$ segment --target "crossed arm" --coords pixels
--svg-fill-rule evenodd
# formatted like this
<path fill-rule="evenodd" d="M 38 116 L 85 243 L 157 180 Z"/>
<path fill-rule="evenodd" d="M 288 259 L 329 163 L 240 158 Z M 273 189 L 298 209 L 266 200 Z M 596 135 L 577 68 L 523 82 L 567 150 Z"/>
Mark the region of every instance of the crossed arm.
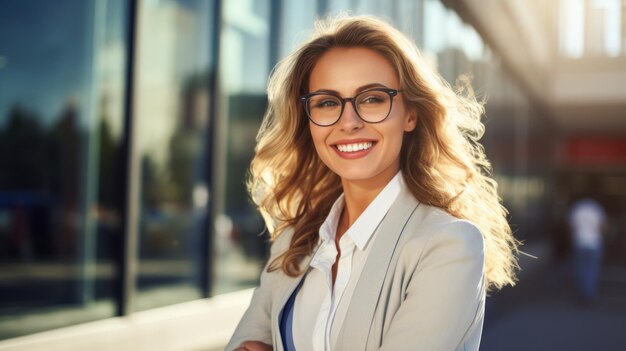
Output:
<path fill-rule="evenodd" d="M 255 289 L 249 306 L 242 318 L 225 350 L 226 351 L 263 351 L 272 350 L 271 315 L 272 293 L 278 275 L 283 274 L 279 271 L 267 273 L 267 267 L 278 255 L 287 250 L 292 234 L 291 230 L 288 230 L 283 233 L 273 242 L 269 259 L 261 274 L 259 286 Z"/>

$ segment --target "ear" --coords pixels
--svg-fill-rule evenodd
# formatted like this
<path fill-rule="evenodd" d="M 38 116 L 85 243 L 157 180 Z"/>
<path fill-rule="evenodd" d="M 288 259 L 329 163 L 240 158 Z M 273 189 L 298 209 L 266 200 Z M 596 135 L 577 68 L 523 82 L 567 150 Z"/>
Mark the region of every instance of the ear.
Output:
<path fill-rule="evenodd" d="M 415 110 L 409 110 L 406 118 L 404 124 L 404 130 L 405 132 L 409 132 L 413 131 L 416 127 L 417 113 Z"/>

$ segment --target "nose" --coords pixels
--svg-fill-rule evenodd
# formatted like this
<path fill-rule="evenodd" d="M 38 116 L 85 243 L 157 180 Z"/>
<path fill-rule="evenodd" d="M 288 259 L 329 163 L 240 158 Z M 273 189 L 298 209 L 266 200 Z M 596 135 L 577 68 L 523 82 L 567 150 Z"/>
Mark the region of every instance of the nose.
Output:
<path fill-rule="evenodd" d="M 349 132 L 358 130 L 362 128 L 364 123 L 358 115 L 354 104 L 354 100 L 345 100 L 344 110 L 343 111 L 338 124 L 343 131 Z"/>

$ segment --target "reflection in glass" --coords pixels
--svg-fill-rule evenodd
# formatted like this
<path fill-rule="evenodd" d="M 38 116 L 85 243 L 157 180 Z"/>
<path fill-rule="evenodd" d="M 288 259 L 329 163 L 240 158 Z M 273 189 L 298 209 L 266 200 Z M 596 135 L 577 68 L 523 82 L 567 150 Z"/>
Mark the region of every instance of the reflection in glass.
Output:
<path fill-rule="evenodd" d="M 224 25 L 221 41 L 221 87 L 225 95 L 221 102 L 223 119 L 219 121 L 220 129 L 217 133 L 216 149 L 221 155 L 216 165 L 218 174 L 215 189 L 221 193 L 214 195 L 217 200 L 214 245 L 215 278 L 213 290 L 213 295 L 238 290 L 256 285 L 262 265 L 267 253 L 267 236 L 262 236 L 264 228 L 262 219 L 249 199 L 245 186 L 245 176 L 254 152 L 255 138 L 266 107 L 266 84 L 270 66 L 270 25 L 280 21 L 270 21 L 270 16 L 277 16 L 277 13 L 271 13 L 269 1 L 245 1 L 240 0 L 224 2 Z"/>
<path fill-rule="evenodd" d="M 8 338 L 63 326 L 109 317 L 115 314 L 116 254 L 122 236 L 120 219 L 123 194 L 119 193 L 121 169 L 120 144 L 122 113 L 124 58 L 124 41 L 126 9 L 122 0 L 102 2 L 75 0 L 60 2 L 20 1 L 0 3 L 0 185 L 0 338 Z"/>
<path fill-rule="evenodd" d="M 281 16 L 280 41 L 278 57 L 280 58 L 284 57 L 290 53 L 311 35 L 312 31 L 312 24 L 315 20 L 317 8 L 316 1 L 286 1 L 282 4 L 285 15 Z"/>
<path fill-rule="evenodd" d="M 138 282 L 137 311 L 194 299 L 202 297 L 201 268 L 203 264 L 205 227 L 209 202 L 207 175 L 210 169 L 206 163 L 209 117 L 211 66 L 211 29 L 213 4 L 209 1 L 180 1 L 142 2 L 140 8 L 137 75 L 135 124 L 138 151 L 140 155 L 140 201 Z"/>

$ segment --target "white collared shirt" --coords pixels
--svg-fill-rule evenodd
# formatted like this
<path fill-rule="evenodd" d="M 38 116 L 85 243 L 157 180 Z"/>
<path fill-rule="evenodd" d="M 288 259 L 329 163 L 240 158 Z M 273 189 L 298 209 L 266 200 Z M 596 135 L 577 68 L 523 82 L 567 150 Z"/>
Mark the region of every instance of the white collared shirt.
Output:
<path fill-rule="evenodd" d="M 344 204 L 344 194 L 340 195 L 332 207 L 328 216 L 320 228 L 320 247 L 312 258 L 303 283 L 296 296 L 292 329 L 294 344 L 298 351 L 331 351 L 337 340 L 339 330 L 346 316 L 347 309 L 362 269 L 372 245 L 374 233 L 400 192 L 407 191 L 400 170 L 370 204 L 341 238 L 339 242 L 340 254 L 334 288 L 332 282 L 332 267 L 337 256 L 335 240 L 338 223 Z"/>

